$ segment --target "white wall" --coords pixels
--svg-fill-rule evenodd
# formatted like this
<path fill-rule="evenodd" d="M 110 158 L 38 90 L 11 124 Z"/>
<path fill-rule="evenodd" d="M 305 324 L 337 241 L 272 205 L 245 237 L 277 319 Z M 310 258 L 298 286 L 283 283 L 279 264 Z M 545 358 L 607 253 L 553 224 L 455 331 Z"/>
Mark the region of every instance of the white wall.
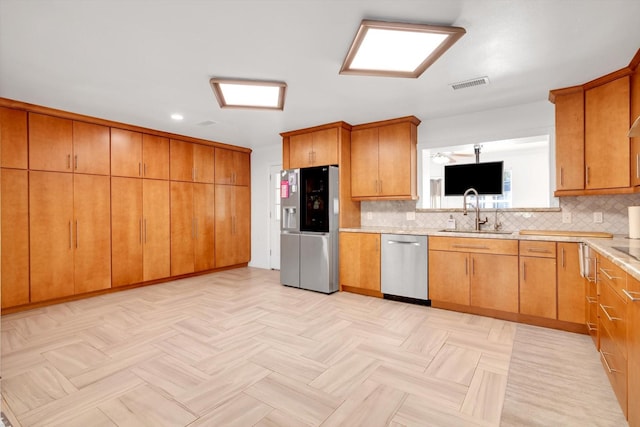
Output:
<path fill-rule="evenodd" d="M 256 149 L 251 153 L 251 181 L 252 185 L 251 192 L 251 260 L 249 265 L 253 267 L 264 268 L 269 268 L 269 197 L 271 193 L 269 186 L 269 172 L 271 165 L 282 165 L 282 147 L 280 142 L 278 144 Z"/>

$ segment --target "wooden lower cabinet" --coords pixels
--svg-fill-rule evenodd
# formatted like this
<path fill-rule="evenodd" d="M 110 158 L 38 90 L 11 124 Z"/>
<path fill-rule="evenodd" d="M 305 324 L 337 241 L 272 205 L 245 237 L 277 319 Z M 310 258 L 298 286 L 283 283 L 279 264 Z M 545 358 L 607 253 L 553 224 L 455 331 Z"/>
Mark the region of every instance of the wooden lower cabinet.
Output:
<path fill-rule="evenodd" d="M 215 267 L 223 267 L 246 263 L 250 260 L 251 255 L 250 232 L 250 197 L 249 186 L 215 185 Z"/>
<path fill-rule="evenodd" d="M 486 254 L 470 254 L 470 305 L 513 313 L 518 312 L 518 256 L 513 256 Z"/>
<path fill-rule="evenodd" d="M 429 251 L 429 296 L 431 300 L 470 306 L 469 277 L 468 269 L 469 259 L 468 254 L 464 252 Z"/>
<path fill-rule="evenodd" d="M 169 277 L 170 273 L 170 232 L 169 181 L 112 177 L 112 234 L 113 238 L 112 261 L 113 266 L 112 287 L 121 286 Z"/>
<path fill-rule="evenodd" d="M 0 195 L 2 199 L 1 232 L 2 256 L 1 260 L 2 288 L 2 308 L 11 307 L 26 304 L 30 302 L 29 287 L 29 211 L 28 174 L 27 170 L 6 169 L 2 168 L 0 173 L 2 185 Z"/>
<path fill-rule="evenodd" d="M 627 296 L 627 359 L 628 365 L 627 376 L 628 374 L 627 382 L 628 386 L 627 390 L 628 406 L 627 416 L 630 427 L 640 427 L 640 406 L 636 403 L 640 401 L 640 282 L 632 277 L 628 277 L 626 290 Z"/>
<path fill-rule="evenodd" d="M 556 304 L 556 258 L 520 257 L 520 313 L 523 314 L 554 319 L 557 317 Z"/>
<path fill-rule="evenodd" d="M 110 188 L 109 177 L 103 176 L 31 171 L 29 177 L 30 223 L 30 244 L 31 302 L 43 301 L 111 287 L 111 265 Z"/>
<path fill-rule="evenodd" d="M 213 184 L 203 184 L 174 181 L 170 183 L 171 205 L 171 275 L 175 276 L 213 268 L 215 264 L 213 231 L 214 227 L 213 216 L 214 190 Z"/>
<path fill-rule="evenodd" d="M 580 324 L 584 324 L 586 320 L 585 305 L 584 301 L 586 297 L 585 286 L 585 280 L 580 274 L 579 256 L 578 243 L 557 242 L 557 316 L 558 320 Z"/>
<path fill-rule="evenodd" d="M 380 289 L 381 274 L 380 257 L 380 234 L 374 233 L 353 233 L 343 232 L 339 234 L 339 281 L 341 289 L 352 291 L 362 290 L 362 293 L 379 296 L 381 296 Z"/>

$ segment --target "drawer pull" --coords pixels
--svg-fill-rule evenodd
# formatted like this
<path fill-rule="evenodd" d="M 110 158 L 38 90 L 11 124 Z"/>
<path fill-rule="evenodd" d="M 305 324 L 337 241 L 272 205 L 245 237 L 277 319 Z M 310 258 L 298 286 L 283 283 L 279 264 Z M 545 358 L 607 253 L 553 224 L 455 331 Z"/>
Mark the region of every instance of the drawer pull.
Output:
<path fill-rule="evenodd" d="M 622 319 L 617 317 L 613 317 L 608 313 L 607 308 L 613 308 L 609 306 L 605 306 L 602 304 L 600 304 L 601 309 L 609 320 L 609 321 L 624 320 Z"/>
<path fill-rule="evenodd" d="M 601 267 L 600 266 L 600 271 L 610 280 L 622 279 L 620 278 L 622 277 L 612 276 L 606 271 L 609 271 L 605 269 Z"/>
<path fill-rule="evenodd" d="M 623 292 L 632 302 L 636 302 L 640 301 L 640 292 L 631 291 L 625 290 L 627 289 L 622 289 Z M 633 296 L 636 295 L 638 296 Z"/>
<path fill-rule="evenodd" d="M 620 372 L 619 370 L 613 369 L 610 366 L 606 358 L 606 355 L 611 355 L 611 353 L 607 353 L 600 350 L 600 353 L 607 369 L 609 373 Z"/>
<path fill-rule="evenodd" d="M 551 251 L 546 249 L 532 248 L 528 248 L 527 250 L 528 252 L 539 253 L 552 253 Z"/>
<path fill-rule="evenodd" d="M 479 245 L 469 245 L 456 244 L 452 245 L 454 248 L 473 249 L 491 249 L 487 246 Z"/>
<path fill-rule="evenodd" d="M 593 304 L 597 303 L 597 299 L 593 297 L 589 296 L 586 296 L 586 299 L 589 304 Z"/>
<path fill-rule="evenodd" d="M 594 332 L 597 331 L 597 328 L 595 324 L 590 322 L 587 322 L 586 325 L 588 329 L 590 332 Z"/>

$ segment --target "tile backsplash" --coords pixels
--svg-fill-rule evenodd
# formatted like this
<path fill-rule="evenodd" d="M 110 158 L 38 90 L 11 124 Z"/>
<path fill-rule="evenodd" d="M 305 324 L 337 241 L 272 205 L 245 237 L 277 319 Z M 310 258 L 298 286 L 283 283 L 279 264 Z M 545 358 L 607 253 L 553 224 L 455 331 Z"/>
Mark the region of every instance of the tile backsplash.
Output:
<path fill-rule="evenodd" d="M 640 194 L 624 195 L 564 197 L 560 198 L 560 211 L 550 211 L 538 210 L 498 211 L 497 218 L 502 230 L 542 229 L 584 231 L 600 231 L 624 235 L 628 234 L 628 218 L 627 207 L 640 205 Z M 422 210 L 416 211 L 416 201 L 389 201 L 385 202 L 361 202 L 361 226 L 369 226 L 414 228 L 445 228 L 450 215 L 454 218 L 458 229 L 473 228 L 474 215 L 472 211 L 465 217 L 460 210 L 455 212 Z M 481 210 L 481 218 L 487 217 L 489 221 L 483 228 L 492 230 L 496 217 L 495 210 Z M 597 211 L 602 213 L 602 223 L 594 223 L 594 215 Z M 571 223 L 563 223 L 563 213 L 571 213 Z M 407 220 L 407 212 L 415 212 L 415 220 Z"/>

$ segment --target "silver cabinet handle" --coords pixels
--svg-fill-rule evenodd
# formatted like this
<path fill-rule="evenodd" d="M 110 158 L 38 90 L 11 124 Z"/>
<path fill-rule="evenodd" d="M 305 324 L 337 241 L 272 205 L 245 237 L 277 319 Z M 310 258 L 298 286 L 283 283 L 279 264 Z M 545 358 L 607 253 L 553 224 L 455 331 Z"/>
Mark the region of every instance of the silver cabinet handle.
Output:
<path fill-rule="evenodd" d="M 609 314 L 607 310 L 607 308 L 613 308 L 609 306 L 605 306 L 602 304 L 600 304 L 600 306 L 602 310 L 610 322 L 623 320 L 622 318 L 614 317 Z"/>
<path fill-rule="evenodd" d="M 606 272 L 609 271 L 605 269 L 601 267 L 600 266 L 600 271 L 610 280 L 622 279 L 620 278 L 622 277 L 612 276 Z"/>
<path fill-rule="evenodd" d="M 590 322 L 587 322 L 586 325 L 588 329 L 590 332 L 595 331 L 597 331 L 597 326 L 594 324 Z"/>
<path fill-rule="evenodd" d="M 640 153 L 636 154 L 636 178 L 639 179 L 640 179 Z"/>
<path fill-rule="evenodd" d="M 144 242 L 146 245 L 147 239 L 147 221 L 145 217 L 144 222 Z"/>
<path fill-rule="evenodd" d="M 78 168 L 78 156 L 77 153 L 74 157 L 74 162 L 75 170 L 79 169 Z"/>
<path fill-rule="evenodd" d="M 142 218 L 140 218 L 139 221 L 139 241 L 141 245 L 143 243 L 142 228 Z"/>
<path fill-rule="evenodd" d="M 139 176 L 142 176 L 142 164 L 143 163 L 139 162 Z"/>
<path fill-rule="evenodd" d="M 194 168 L 194 180 L 197 180 L 198 178 L 198 170 L 197 168 L 198 167 Z"/>
<path fill-rule="evenodd" d="M 420 246 L 420 243 L 416 242 L 400 241 L 391 240 L 387 242 L 389 243 L 387 244 L 402 244 L 407 245 Z"/>
<path fill-rule="evenodd" d="M 589 304 L 593 304 L 597 303 L 597 299 L 590 296 L 586 296 L 586 299 Z"/>
<path fill-rule="evenodd" d="M 471 264 L 472 268 L 471 269 L 472 275 L 475 275 L 475 258 L 472 257 L 471 260 L 472 261 Z"/>
<path fill-rule="evenodd" d="M 143 176 L 145 176 L 146 178 L 147 172 L 147 166 L 145 161 L 143 164 Z"/>
<path fill-rule="evenodd" d="M 562 248 L 561 249 L 561 265 L 564 270 L 565 267 L 565 251 L 564 247 Z"/>
<path fill-rule="evenodd" d="M 586 175 L 586 184 L 590 184 L 590 167 L 588 166 L 587 165 L 585 173 Z"/>
<path fill-rule="evenodd" d="M 72 247 L 72 223 L 73 222 L 69 221 L 69 249 L 73 248 Z"/>
<path fill-rule="evenodd" d="M 468 275 L 468 258 L 465 258 L 465 275 Z"/>
<path fill-rule="evenodd" d="M 640 301 L 640 292 L 631 291 L 625 290 L 627 289 L 622 289 L 623 293 L 631 300 L 629 301 L 635 302 Z M 632 295 L 639 295 L 638 297 L 634 296 Z"/>
<path fill-rule="evenodd" d="M 606 367 L 609 373 L 620 372 L 619 370 L 613 369 L 610 366 L 606 358 L 606 355 L 611 355 L 611 353 L 603 352 L 605 351 L 600 350 L 600 353 L 602 357 Z"/>

